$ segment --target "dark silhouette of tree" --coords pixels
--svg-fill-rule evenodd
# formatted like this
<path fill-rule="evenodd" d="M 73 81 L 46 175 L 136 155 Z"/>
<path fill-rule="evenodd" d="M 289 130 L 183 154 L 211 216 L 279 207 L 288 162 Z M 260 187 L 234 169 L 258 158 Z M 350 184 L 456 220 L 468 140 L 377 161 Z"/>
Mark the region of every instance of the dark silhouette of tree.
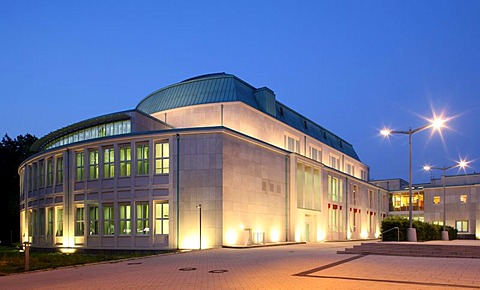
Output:
<path fill-rule="evenodd" d="M 35 153 L 30 150 L 31 145 L 39 138 L 29 134 L 20 135 L 13 139 L 6 134 L 0 143 L 0 240 L 2 245 L 19 241 L 20 231 L 19 194 L 19 182 L 18 167 L 22 161 Z"/>

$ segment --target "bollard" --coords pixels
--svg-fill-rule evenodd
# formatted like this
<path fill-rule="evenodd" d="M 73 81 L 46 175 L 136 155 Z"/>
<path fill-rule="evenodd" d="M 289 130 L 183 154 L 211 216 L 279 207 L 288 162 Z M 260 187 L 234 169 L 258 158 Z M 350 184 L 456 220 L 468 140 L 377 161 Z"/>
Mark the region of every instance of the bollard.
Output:
<path fill-rule="evenodd" d="M 29 271 L 29 248 L 30 243 L 28 242 L 24 242 L 24 271 Z"/>

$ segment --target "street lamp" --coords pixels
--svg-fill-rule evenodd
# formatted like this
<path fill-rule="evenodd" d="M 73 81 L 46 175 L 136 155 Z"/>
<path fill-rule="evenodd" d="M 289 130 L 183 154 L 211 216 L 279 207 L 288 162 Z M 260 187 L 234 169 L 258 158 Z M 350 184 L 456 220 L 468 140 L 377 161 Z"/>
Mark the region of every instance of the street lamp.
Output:
<path fill-rule="evenodd" d="M 447 230 L 446 232 L 446 171 L 450 169 L 458 167 L 463 169 L 467 166 L 468 162 L 464 160 L 461 160 L 456 164 L 446 167 L 435 167 L 427 165 L 422 168 L 427 171 L 434 170 L 441 170 L 442 172 L 443 194 L 443 223 L 442 240 L 446 240 L 447 242 L 449 239 L 449 235 Z"/>
<path fill-rule="evenodd" d="M 412 195 L 413 197 L 412 188 L 412 136 L 413 134 L 431 127 L 435 130 L 439 130 L 443 127 L 446 120 L 442 118 L 438 118 L 435 116 L 433 120 L 430 120 L 430 124 L 425 125 L 421 127 L 414 129 L 409 128 L 409 131 L 400 131 L 392 130 L 385 128 L 380 131 L 381 135 L 385 136 L 385 137 L 389 136 L 393 134 L 403 134 L 409 136 L 409 227 L 407 235 L 409 241 L 417 242 L 417 237 L 415 228 L 413 228 L 413 214 Z"/>
<path fill-rule="evenodd" d="M 199 204 L 195 207 L 199 209 L 199 250 L 201 250 L 202 236 L 202 206 L 203 205 Z"/>

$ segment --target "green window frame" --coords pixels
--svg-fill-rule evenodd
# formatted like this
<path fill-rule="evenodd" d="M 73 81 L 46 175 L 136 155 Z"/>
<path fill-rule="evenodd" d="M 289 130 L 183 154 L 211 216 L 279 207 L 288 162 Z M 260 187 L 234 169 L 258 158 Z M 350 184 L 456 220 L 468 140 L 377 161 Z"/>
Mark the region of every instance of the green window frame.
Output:
<path fill-rule="evenodd" d="M 47 186 L 52 186 L 53 184 L 53 174 L 54 164 L 54 160 L 53 158 L 49 158 L 48 160 L 47 158 Z"/>
<path fill-rule="evenodd" d="M 149 145 L 146 143 L 141 143 L 136 145 L 136 155 L 137 175 L 148 175 L 149 173 Z"/>
<path fill-rule="evenodd" d="M 56 160 L 56 184 L 58 185 L 63 183 L 63 156 L 58 156 Z"/>
<path fill-rule="evenodd" d="M 149 222 L 149 204 L 147 203 L 137 203 L 136 206 L 136 234 L 139 235 L 148 235 L 150 231 Z"/>
<path fill-rule="evenodd" d="M 167 142 L 164 142 L 160 143 L 156 143 L 155 146 L 155 174 L 168 174 L 169 172 L 169 143 Z"/>
<path fill-rule="evenodd" d="M 84 170 L 85 172 L 84 165 L 85 167 L 84 160 L 84 153 L 82 152 L 76 152 L 75 156 L 76 164 L 76 180 L 77 182 L 82 181 L 84 181 Z"/>
<path fill-rule="evenodd" d="M 89 215 L 89 223 L 88 234 L 91 235 L 98 235 L 98 227 L 99 221 L 98 210 L 98 206 L 96 205 L 91 205 L 88 207 Z"/>
<path fill-rule="evenodd" d="M 44 160 L 40 160 L 39 163 L 39 187 L 42 188 L 45 186 L 45 164 Z"/>
<path fill-rule="evenodd" d="M 103 232 L 104 235 L 114 235 L 115 231 L 114 224 L 114 206 L 113 204 L 109 204 L 107 205 L 103 205 L 103 219 L 104 223 Z"/>
<path fill-rule="evenodd" d="M 47 236 L 52 236 L 53 234 L 54 218 L 53 213 L 53 208 L 48 208 L 47 213 Z"/>
<path fill-rule="evenodd" d="M 99 169 L 98 150 L 96 149 L 93 149 L 89 150 L 89 180 L 97 180 L 99 176 Z"/>
<path fill-rule="evenodd" d="M 160 203 L 156 203 L 155 206 L 155 233 L 156 235 L 165 234 L 169 234 L 169 206 L 168 202 L 162 202 Z"/>
<path fill-rule="evenodd" d="M 132 231 L 131 224 L 131 213 L 132 207 L 131 209 L 131 204 L 119 204 L 119 222 L 120 230 L 119 234 L 122 235 L 131 235 Z"/>
<path fill-rule="evenodd" d="M 63 236 L 63 208 L 61 207 L 57 207 L 56 210 L 56 233 L 55 235 L 59 237 L 62 236 Z"/>
<path fill-rule="evenodd" d="M 131 146 L 129 145 L 123 145 L 119 147 L 119 172 L 120 170 L 119 175 L 121 177 L 127 177 L 131 176 Z"/>
<path fill-rule="evenodd" d="M 114 162 L 114 149 L 110 147 L 108 148 L 104 148 L 103 152 L 104 168 L 103 177 L 107 179 L 110 178 L 114 178 L 115 171 Z"/>
<path fill-rule="evenodd" d="M 85 231 L 85 219 L 84 221 L 85 215 L 85 211 L 84 207 L 78 207 L 76 208 L 75 219 L 75 236 L 83 236 Z"/>

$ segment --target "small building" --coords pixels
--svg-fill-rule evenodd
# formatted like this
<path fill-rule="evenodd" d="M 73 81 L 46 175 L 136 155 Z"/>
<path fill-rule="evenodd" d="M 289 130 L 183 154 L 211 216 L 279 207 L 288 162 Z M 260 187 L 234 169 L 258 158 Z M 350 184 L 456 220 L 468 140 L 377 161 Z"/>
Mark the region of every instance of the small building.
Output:
<path fill-rule="evenodd" d="M 480 239 L 480 173 L 469 174 L 449 175 L 445 176 L 445 188 L 444 185 L 444 178 L 431 178 L 430 183 L 414 184 L 412 191 L 413 195 L 412 202 L 413 209 L 412 211 L 414 219 L 436 224 L 442 225 L 445 219 L 445 224 L 458 230 L 459 238 Z M 408 183 L 401 179 L 390 179 L 386 180 L 375 180 L 371 182 L 390 191 L 389 211 L 389 215 L 409 216 L 409 198 Z"/>
<path fill-rule="evenodd" d="M 92 118 L 53 131 L 37 141 L 32 147 L 39 152 L 28 158 L 19 167 L 21 182 L 20 198 L 21 240 L 31 242 L 33 247 L 103 249 L 188 249 L 284 242 L 317 242 L 330 240 L 378 238 L 381 221 L 388 215 L 388 190 L 368 182 L 369 167 L 361 161 L 351 144 L 277 100 L 273 91 L 266 87 L 256 88 L 233 75 L 219 73 L 195 77 L 160 89 L 143 98 L 134 109 Z"/>

